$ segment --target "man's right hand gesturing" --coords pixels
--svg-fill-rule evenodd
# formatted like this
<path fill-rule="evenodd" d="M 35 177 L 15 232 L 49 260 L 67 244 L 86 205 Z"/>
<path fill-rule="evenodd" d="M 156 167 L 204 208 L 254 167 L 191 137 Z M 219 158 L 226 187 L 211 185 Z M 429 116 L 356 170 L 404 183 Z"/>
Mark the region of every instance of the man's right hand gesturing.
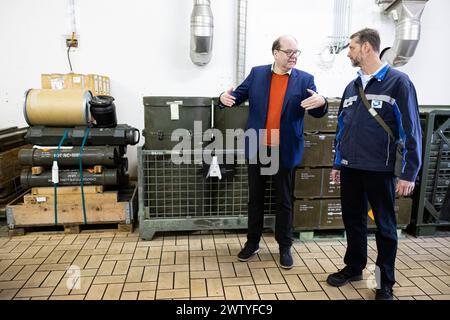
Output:
<path fill-rule="evenodd" d="M 231 95 L 231 93 L 233 90 L 233 88 L 230 88 L 230 89 L 220 95 L 220 102 L 224 105 L 228 107 L 232 107 L 235 103 L 235 97 Z"/>

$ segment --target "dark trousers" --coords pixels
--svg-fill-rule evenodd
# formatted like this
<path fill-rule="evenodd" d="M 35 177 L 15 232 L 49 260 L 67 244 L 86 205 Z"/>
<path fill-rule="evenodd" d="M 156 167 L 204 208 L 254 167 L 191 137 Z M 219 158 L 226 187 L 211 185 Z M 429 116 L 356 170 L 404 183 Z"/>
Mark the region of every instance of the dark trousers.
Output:
<path fill-rule="evenodd" d="M 377 228 L 376 235 L 376 241 L 378 253 L 376 264 L 380 270 L 380 274 L 381 286 L 391 288 L 395 283 L 395 262 L 398 242 L 396 229 L 397 225 L 394 208 L 395 200 L 395 178 L 392 173 L 388 173 L 342 168 L 340 173 L 341 187 L 341 194 L 342 212 L 344 224 L 347 236 L 347 249 L 344 259 L 344 263 L 352 270 L 359 273 L 366 267 L 367 259 L 367 226 L 368 202 L 370 203 L 374 216 Z"/>
<path fill-rule="evenodd" d="M 272 176 L 275 189 L 276 199 L 276 211 L 275 234 L 275 238 L 278 243 L 280 248 L 291 247 L 292 243 L 292 238 L 291 234 L 292 228 L 292 198 L 293 176 L 293 169 L 284 169 L 281 164 L 278 172 Z M 259 243 L 262 233 L 264 225 L 264 204 L 266 181 L 271 176 L 265 175 L 261 175 L 261 169 L 262 165 L 258 162 L 257 164 L 248 164 L 248 171 L 249 194 L 248 215 L 248 231 L 247 238 L 250 243 Z"/>

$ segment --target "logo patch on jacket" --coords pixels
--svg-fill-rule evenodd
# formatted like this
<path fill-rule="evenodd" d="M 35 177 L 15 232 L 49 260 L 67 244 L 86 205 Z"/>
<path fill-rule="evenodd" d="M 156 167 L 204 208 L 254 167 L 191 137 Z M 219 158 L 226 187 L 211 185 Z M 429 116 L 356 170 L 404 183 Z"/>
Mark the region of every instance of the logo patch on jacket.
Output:
<path fill-rule="evenodd" d="M 354 96 L 344 100 L 343 104 L 343 108 L 345 108 L 349 107 L 357 100 L 357 96 Z"/>
<path fill-rule="evenodd" d="M 384 101 L 378 100 L 372 100 L 371 105 L 371 107 L 375 109 L 379 109 L 382 108 L 382 102 Z"/>

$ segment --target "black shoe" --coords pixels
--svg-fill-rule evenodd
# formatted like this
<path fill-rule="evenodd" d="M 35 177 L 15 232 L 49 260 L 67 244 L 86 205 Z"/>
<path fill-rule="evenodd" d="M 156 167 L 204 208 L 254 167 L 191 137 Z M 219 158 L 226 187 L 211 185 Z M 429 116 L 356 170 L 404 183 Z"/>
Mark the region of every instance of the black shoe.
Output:
<path fill-rule="evenodd" d="M 242 262 L 245 262 L 249 260 L 252 256 L 256 254 L 260 251 L 259 244 L 254 244 L 247 242 L 244 247 L 239 253 L 238 256 L 238 260 Z"/>
<path fill-rule="evenodd" d="M 293 266 L 293 259 L 290 250 L 290 248 L 280 248 L 280 267 L 286 269 L 291 269 Z"/>
<path fill-rule="evenodd" d="M 351 272 L 349 268 L 345 266 L 345 268 L 339 271 L 328 276 L 327 281 L 328 284 L 332 286 L 337 287 L 342 286 L 352 281 L 357 281 L 362 280 L 362 272 L 358 273 Z"/>
<path fill-rule="evenodd" d="M 392 288 L 383 288 L 381 289 L 376 289 L 375 301 L 376 300 L 393 300 L 393 292 Z"/>

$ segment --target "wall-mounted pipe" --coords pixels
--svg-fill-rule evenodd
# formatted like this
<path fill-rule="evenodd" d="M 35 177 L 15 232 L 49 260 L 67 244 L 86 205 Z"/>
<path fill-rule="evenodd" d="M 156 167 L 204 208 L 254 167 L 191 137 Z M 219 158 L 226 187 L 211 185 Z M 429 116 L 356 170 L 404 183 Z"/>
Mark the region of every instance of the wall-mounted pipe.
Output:
<path fill-rule="evenodd" d="M 238 85 L 244 81 L 245 77 L 245 72 L 246 50 L 246 43 L 247 9 L 247 0 L 238 0 L 237 28 L 237 43 L 236 48 L 237 52 L 236 69 L 236 85 Z"/>
<path fill-rule="evenodd" d="M 428 0 L 397 0 L 382 5 L 386 13 L 391 15 L 396 23 L 396 34 L 394 43 L 392 47 L 384 49 L 381 54 L 381 59 L 386 62 L 395 67 L 402 66 L 406 64 L 414 54 L 420 38 L 420 34 L 421 26 L 420 19 L 426 3 Z"/>
<path fill-rule="evenodd" d="M 191 61 L 196 65 L 203 66 L 209 63 L 212 57 L 213 35 L 213 17 L 210 5 L 210 0 L 194 0 L 194 6 L 191 15 L 191 29 L 190 52 Z"/>

